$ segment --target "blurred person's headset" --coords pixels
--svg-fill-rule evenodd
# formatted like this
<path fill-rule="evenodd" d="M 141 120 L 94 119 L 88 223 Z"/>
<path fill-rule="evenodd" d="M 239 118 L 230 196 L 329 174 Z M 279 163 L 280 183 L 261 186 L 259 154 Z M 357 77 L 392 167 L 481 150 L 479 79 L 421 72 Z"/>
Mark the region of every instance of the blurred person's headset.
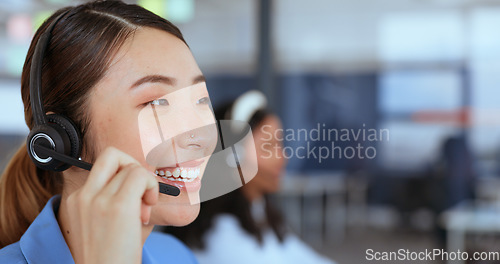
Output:
<path fill-rule="evenodd" d="M 238 97 L 230 108 L 225 114 L 225 119 L 234 120 L 244 121 L 245 123 L 249 123 L 254 115 L 257 111 L 266 109 L 267 105 L 267 100 L 264 94 L 257 90 L 251 90 L 246 92 Z"/>
<path fill-rule="evenodd" d="M 257 90 L 251 90 L 239 96 L 234 102 L 226 111 L 224 114 L 224 119 L 229 120 L 233 120 L 242 121 L 246 124 L 250 124 L 254 115 L 259 111 L 267 109 L 267 100 L 264 94 Z M 241 130 L 247 127 L 236 126 L 231 128 L 233 134 L 239 139 L 241 135 L 246 134 L 246 131 Z M 226 163 L 231 167 L 237 167 L 237 164 L 232 156 L 228 155 L 226 158 Z M 238 154 L 237 160 L 242 161 L 245 157 L 245 153 L 241 148 L 236 151 Z M 237 144 L 236 148 L 240 147 Z"/>
<path fill-rule="evenodd" d="M 46 115 L 43 104 L 42 91 L 42 68 L 44 55 L 48 48 L 53 30 L 56 25 L 71 9 L 69 9 L 56 17 L 42 34 L 37 42 L 32 59 L 30 71 L 30 101 L 35 125 L 31 130 L 27 138 L 27 149 L 29 156 L 38 168 L 45 170 L 60 172 L 74 166 L 90 171 L 93 165 L 80 160 L 82 146 L 82 142 L 80 133 L 73 121 L 63 115 L 57 114 L 52 114 Z M 166 194 L 176 196 L 181 192 L 177 187 L 160 183 L 160 192 Z"/>

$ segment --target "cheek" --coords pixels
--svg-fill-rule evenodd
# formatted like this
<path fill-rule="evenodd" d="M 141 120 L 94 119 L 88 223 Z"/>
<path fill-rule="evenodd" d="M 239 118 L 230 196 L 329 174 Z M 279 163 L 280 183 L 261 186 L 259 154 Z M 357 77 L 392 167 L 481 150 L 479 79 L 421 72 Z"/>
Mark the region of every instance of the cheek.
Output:
<path fill-rule="evenodd" d="M 120 114 L 110 110 L 109 112 L 103 112 L 107 114 L 95 115 L 92 120 L 91 131 L 92 136 L 94 142 L 91 142 L 91 145 L 95 146 L 96 154 L 108 147 L 112 146 L 126 153 L 142 163 L 144 163 L 145 158 L 144 157 L 137 122 L 135 118 L 126 118 L 128 113 Z"/>
<path fill-rule="evenodd" d="M 277 159 L 275 149 L 270 150 L 272 149 L 267 148 L 266 151 L 261 151 L 257 150 L 257 157 L 258 167 L 269 168 L 275 166 Z"/>
<path fill-rule="evenodd" d="M 162 143 L 161 138 L 159 138 L 159 134 L 158 131 L 154 131 L 154 130 L 143 127 L 139 127 L 140 133 L 140 142 L 142 150 L 142 151 L 146 156 L 148 152 L 149 153 L 156 147 Z"/>
<path fill-rule="evenodd" d="M 275 155 L 275 150 L 272 148 L 271 148 L 269 143 L 265 142 L 263 142 L 255 141 L 256 155 L 257 153 L 257 159 L 259 162 L 260 163 L 265 157 L 265 159 L 270 158 L 270 157 Z"/>
<path fill-rule="evenodd" d="M 262 167 L 266 168 L 268 167 L 268 163 L 269 159 L 273 158 L 272 157 L 266 156 L 264 157 L 258 154 L 257 163 L 258 161 L 258 167 Z"/>

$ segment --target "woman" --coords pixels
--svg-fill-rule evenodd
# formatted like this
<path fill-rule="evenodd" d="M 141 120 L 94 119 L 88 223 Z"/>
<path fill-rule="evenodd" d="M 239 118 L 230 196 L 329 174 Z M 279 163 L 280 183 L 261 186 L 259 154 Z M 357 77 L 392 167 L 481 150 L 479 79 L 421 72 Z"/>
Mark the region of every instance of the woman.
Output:
<path fill-rule="evenodd" d="M 162 139 L 174 138 L 178 132 L 193 129 L 193 123 L 214 122 L 203 76 L 179 30 L 169 22 L 136 5 L 128 5 L 119 1 L 98 1 L 58 10 L 36 32 L 28 52 L 22 74 L 21 89 L 27 126 L 33 130 L 33 115 L 30 104 L 30 70 L 35 46 L 41 35 L 55 18 L 67 11 L 55 25 L 48 48 L 43 59 L 42 80 L 43 104 L 46 112 L 64 115 L 74 121 L 83 139 L 82 160 L 93 162 L 91 172 L 74 167 L 61 172 L 38 170 L 28 157 L 25 145 L 21 147 L 10 162 L 0 180 L 0 263 L 141 263 L 159 263 L 167 260 L 176 263 L 196 263 L 193 255 L 182 243 L 168 235 L 151 233 L 154 225 L 186 225 L 195 219 L 199 211 L 199 205 L 191 205 L 188 195 L 199 190 L 199 178 L 187 180 L 179 176 L 178 181 L 170 181 L 158 174 L 158 165 L 149 162 L 147 154 L 154 146 L 147 133 L 159 133 L 143 128 L 143 114 L 156 109 L 155 118 L 159 122 L 157 113 L 163 113 L 160 117 L 163 123 L 167 122 L 172 130 L 162 130 Z M 178 197 L 159 194 L 158 182 L 176 185 L 181 191 Z M 195 134 L 175 142 L 180 151 L 196 138 Z M 202 161 L 197 168 L 203 172 L 207 161 Z M 172 170 L 181 169 L 178 162 Z"/>
<path fill-rule="evenodd" d="M 331 263 L 333 262 L 319 255 L 290 232 L 286 228 L 280 213 L 273 206 L 268 195 L 277 192 L 280 187 L 282 171 L 285 165 L 285 159 L 277 153 L 282 153 L 282 144 L 280 132 L 282 128 L 279 118 L 266 109 L 266 99 L 263 94 L 257 91 L 250 91 L 237 98 L 235 102 L 216 109 L 215 114 L 217 119 L 228 119 L 248 122 L 252 130 L 257 155 L 258 171 L 255 177 L 243 187 L 223 196 L 203 203 L 198 218 L 188 226 L 178 228 L 166 227 L 165 231 L 176 236 L 187 244 L 194 252 L 199 262 L 203 264 L 216 263 L 220 264 L 239 263 Z"/>

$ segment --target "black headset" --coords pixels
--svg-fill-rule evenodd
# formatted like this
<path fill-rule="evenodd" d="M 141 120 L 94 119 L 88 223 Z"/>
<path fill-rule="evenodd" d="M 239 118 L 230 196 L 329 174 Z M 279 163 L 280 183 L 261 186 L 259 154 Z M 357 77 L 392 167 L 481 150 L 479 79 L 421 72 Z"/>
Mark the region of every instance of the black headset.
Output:
<path fill-rule="evenodd" d="M 48 27 L 41 35 L 36 45 L 31 64 L 30 73 L 30 98 L 33 117 L 35 125 L 31 130 L 27 138 L 27 149 L 29 156 L 38 168 L 45 170 L 56 171 L 60 172 L 74 166 L 90 171 L 93 165 L 80 160 L 82 144 L 81 136 L 75 124 L 68 118 L 59 114 L 52 114 L 46 115 L 43 104 L 42 91 L 42 68 L 44 55 L 49 45 L 52 32 L 56 24 L 72 9 L 69 9 L 55 18 Z M 160 193 L 176 196 L 181 192 L 177 187 L 169 185 L 160 182 Z"/>
<path fill-rule="evenodd" d="M 49 45 L 52 31 L 61 18 L 65 16 L 69 10 L 59 15 L 48 27 L 46 31 L 42 33 L 36 45 L 31 64 L 30 73 L 30 98 L 33 117 L 35 125 L 28 135 L 27 144 L 28 154 L 37 167 L 41 169 L 55 171 L 63 171 L 73 165 L 90 170 L 92 165 L 78 160 L 81 152 L 82 141 L 79 131 L 71 120 L 61 115 L 55 114 L 46 115 L 43 104 L 42 93 L 42 68 L 44 55 Z"/>

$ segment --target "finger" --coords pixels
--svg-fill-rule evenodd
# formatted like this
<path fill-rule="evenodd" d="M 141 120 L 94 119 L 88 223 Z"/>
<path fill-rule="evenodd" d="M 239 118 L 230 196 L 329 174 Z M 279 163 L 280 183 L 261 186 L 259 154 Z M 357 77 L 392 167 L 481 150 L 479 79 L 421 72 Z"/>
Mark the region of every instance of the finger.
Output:
<path fill-rule="evenodd" d="M 159 196 L 159 185 L 157 179 L 156 181 L 156 176 L 152 176 L 151 174 L 151 176 L 155 183 L 152 187 L 147 189 L 144 194 L 142 198 L 143 202 L 147 205 L 154 205 L 157 203 Z"/>
<path fill-rule="evenodd" d="M 130 200 L 147 202 L 148 205 L 153 205 L 156 201 L 159 194 L 159 188 L 158 183 L 155 177 L 145 169 L 141 167 L 134 167 L 129 170 L 128 175 L 120 187 L 116 194 L 117 199 L 125 199 Z M 145 201 L 142 201 L 144 197 Z"/>
<path fill-rule="evenodd" d="M 151 188 L 146 190 L 146 191 L 143 196 L 143 208 L 145 208 L 141 213 L 141 219 L 143 223 L 148 224 L 150 220 L 151 210 L 152 206 L 156 204 L 159 198 L 159 186 L 156 180 L 156 176 L 152 176 L 155 182 L 156 182 L 154 186 Z"/>
<path fill-rule="evenodd" d="M 120 168 L 126 165 L 131 164 L 140 164 L 135 159 L 121 151 L 113 147 L 109 147 L 104 150 L 95 162 L 87 180 L 83 188 L 87 194 L 94 195 L 98 193 L 116 173 Z"/>
<path fill-rule="evenodd" d="M 146 205 L 143 203 L 141 206 L 141 221 L 144 225 L 148 225 L 149 224 L 151 212 L 152 206 Z"/>
<path fill-rule="evenodd" d="M 143 204 L 142 202 L 141 211 L 141 220 L 143 224 L 149 224 L 152 206 L 156 204 L 158 200 L 159 196 L 159 186 L 156 179 L 156 176 L 151 175 L 155 181 L 156 182 L 155 187 L 146 190 L 142 198 Z"/>
<path fill-rule="evenodd" d="M 151 173 L 142 167 L 136 164 L 128 164 L 123 167 L 108 183 L 105 187 L 104 186 L 98 195 L 104 195 L 108 197 L 115 195 L 122 187 L 125 181 L 130 180 L 131 175 L 136 175 L 144 177 L 152 178 L 157 183 L 155 174 Z M 153 205 L 157 202 L 159 194 L 158 188 L 150 188 L 146 190 L 141 198 L 146 205 Z"/>
<path fill-rule="evenodd" d="M 130 171 L 126 180 L 124 181 L 114 197 L 117 200 L 114 202 L 123 202 L 129 204 L 132 208 L 136 206 L 137 210 L 140 210 L 140 218 L 142 223 L 148 223 L 149 221 L 152 205 L 156 204 L 159 194 L 159 188 L 158 183 L 154 176 L 142 168 L 132 168 Z"/>
<path fill-rule="evenodd" d="M 128 164 L 122 167 L 121 167 L 119 171 L 115 174 L 101 190 L 97 195 L 103 195 L 107 197 L 110 197 L 116 194 L 121 187 L 125 181 L 127 181 L 131 174 L 136 173 L 141 173 L 135 170 L 140 170 L 140 166 L 136 164 Z"/>

